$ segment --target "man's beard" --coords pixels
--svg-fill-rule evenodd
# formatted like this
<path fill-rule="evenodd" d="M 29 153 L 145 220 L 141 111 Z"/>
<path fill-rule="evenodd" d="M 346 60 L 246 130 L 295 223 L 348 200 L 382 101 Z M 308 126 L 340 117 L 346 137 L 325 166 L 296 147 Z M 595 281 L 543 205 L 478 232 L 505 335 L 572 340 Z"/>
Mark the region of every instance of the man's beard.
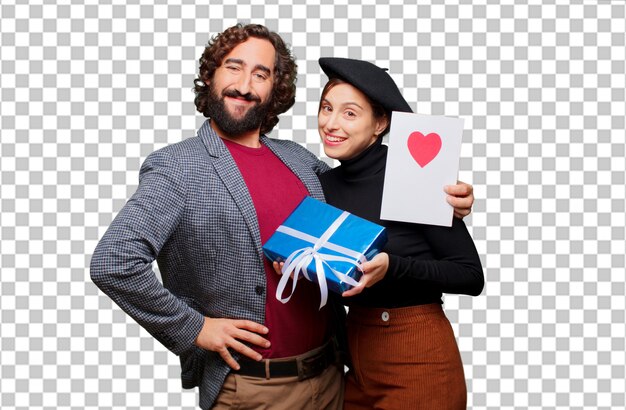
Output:
<path fill-rule="evenodd" d="M 210 118 L 228 137 L 236 137 L 245 133 L 258 129 L 261 125 L 266 116 L 269 106 L 270 101 L 263 103 L 260 102 L 260 98 L 250 93 L 242 94 L 236 90 L 223 90 L 221 98 L 210 82 L 209 86 L 208 101 L 204 114 Z M 242 118 L 234 118 L 228 110 L 225 104 L 224 98 L 225 96 L 236 98 L 242 98 L 248 101 L 254 101 L 257 103 L 248 109 Z"/>

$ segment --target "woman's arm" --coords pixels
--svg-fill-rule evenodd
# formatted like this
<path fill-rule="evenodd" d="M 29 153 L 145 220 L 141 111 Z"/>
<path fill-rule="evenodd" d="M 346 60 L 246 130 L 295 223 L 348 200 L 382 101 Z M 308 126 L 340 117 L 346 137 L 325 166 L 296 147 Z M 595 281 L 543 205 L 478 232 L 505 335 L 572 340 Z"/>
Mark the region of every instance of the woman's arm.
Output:
<path fill-rule="evenodd" d="M 403 257 L 396 255 L 389 255 L 389 266 L 386 275 L 395 278 L 410 277 L 437 285 L 444 293 L 465 294 L 475 296 L 480 294 L 484 286 L 484 279 L 481 262 L 472 239 L 463 221 L 454 217 L 452 227 L 447 227 L 427 225 L 420 225 L 420 229 L 429 245 L 434 259 L 425 259 L 417 257 Z"/>

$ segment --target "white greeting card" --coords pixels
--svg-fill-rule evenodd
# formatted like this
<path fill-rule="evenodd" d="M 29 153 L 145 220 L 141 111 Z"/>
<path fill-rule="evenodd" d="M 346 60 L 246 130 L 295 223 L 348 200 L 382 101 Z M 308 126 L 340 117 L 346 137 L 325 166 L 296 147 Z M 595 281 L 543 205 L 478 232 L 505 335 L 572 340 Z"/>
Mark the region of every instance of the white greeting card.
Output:
<path fill-rule="evenodd" d="M 389 148 L 386 167 L 381 212 L 381 219 L 388 220 L 447 226 L 452 226 L 453 207 L 446 202 L 446 194 L 443 189 L 445 185 L 454 185 L 457 181 L 464 119 L 451 117 L 422 115 L 402 112 L 393 112 L 392 116 L 389 141 Z"/>

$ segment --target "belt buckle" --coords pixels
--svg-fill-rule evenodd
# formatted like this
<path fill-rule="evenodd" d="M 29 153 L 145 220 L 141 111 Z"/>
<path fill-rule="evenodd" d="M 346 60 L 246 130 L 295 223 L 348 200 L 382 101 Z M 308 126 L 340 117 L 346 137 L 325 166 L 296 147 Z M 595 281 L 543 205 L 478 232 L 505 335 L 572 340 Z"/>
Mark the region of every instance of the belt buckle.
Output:
<path fill-rule="evenodd" d="M 319 375 L 327 366 L 327 361 L 325 360 L 325 356 L 321 354 L 314 355 L 316 356 L 297 360 L 298 376 L 298 380 L 301 381 Z"/>

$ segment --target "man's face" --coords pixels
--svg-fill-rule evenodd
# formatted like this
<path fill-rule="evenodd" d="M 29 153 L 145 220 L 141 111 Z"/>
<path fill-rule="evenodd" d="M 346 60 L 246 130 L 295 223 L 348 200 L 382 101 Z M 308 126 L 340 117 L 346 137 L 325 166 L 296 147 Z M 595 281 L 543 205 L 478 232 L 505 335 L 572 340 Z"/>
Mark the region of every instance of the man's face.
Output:
<path fill-rule="evenodd" d="M 209 85 L 210 89 L 210 100 L 207 108 L 208 114 L 218 127 L 226 134 L 232 137 L 251 131 L 258 130 L 266 114 L 273 87 L 275 54 L 274 46 L 268 41 L 256 38 L 250 38 L 237 46 L 225 56 L 221 65 L 217 68 Z"/>

